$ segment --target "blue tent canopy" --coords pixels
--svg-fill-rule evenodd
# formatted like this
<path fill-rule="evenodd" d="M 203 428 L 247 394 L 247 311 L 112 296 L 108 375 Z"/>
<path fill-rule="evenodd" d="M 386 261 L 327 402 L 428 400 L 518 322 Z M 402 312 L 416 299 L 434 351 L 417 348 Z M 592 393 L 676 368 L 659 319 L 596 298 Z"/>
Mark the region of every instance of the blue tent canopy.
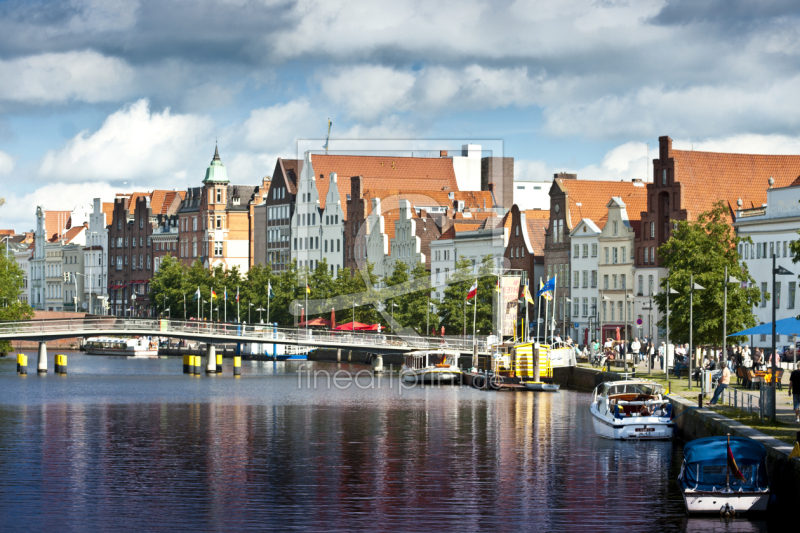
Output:
<path fill-rule="evenodd" d="M 739 480 L 729 473 L 727 458 L 727 438 L 719 436 L 700 439 L 687 443 L 684 449 L 684 464 L 678 481 L 683 488 L 706 491 L 722 491 L 728 486 L 735 491 L 748 491 L 761 492 L 769 490 L 769 482 L 766 466 L 766 451 L 763 445 L 754 440 L 736 437 L 730 437 L 730 446 L 738 468 L 745 479 Z"/>
<path fill-rule="evenodd" d="M 783 319 L 775 321 L 776 330 L 776 334 L 781 335 L 796 335 L 800 336 L 800 320 L 794 316 L 789 318 Z M 735 333 L 729 334 L 728 337 L 744 335 L 772 335 L 772 322 L 770 322 Z"/>

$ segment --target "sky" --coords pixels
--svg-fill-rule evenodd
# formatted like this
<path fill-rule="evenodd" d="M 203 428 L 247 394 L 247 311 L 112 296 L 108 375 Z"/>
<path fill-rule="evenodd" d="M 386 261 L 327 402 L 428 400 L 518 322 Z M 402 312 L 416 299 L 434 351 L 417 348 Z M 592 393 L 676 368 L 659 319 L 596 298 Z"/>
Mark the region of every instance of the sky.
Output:
<path fill-rule="evenodd" d="M 800 154 L 800 5 L 795 0 L 542 0 L 538 1 L 334 0 L 0 0 L 0 195 L 8 201 L 0 210 L 0 228 L 32 230 L 36 205 L 61 210 L 133 190 L 180 189 L 200 184 L 217 144 L 232 183 L 255 184 L 274 171 L 276 157 L 298 157 L 298 146 L 321 145 L 331 119 L 331 150 L 365 146 L 398 149 L 419 140 L 448 149 L 483 139 L 515 161 L 515 179 L 545 181 L 558 171 L 576 172 L 581 179 L 644 179 L 652 175 L 651 159 L 657 155 L 658 136 L 669 135 L 677 148 L 750 153 Z"/>

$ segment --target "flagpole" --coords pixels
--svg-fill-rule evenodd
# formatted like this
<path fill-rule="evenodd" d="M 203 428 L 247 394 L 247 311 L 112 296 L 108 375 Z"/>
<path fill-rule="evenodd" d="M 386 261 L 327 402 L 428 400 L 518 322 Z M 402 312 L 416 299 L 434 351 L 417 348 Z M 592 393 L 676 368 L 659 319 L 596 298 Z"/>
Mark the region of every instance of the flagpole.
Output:
<path fill-rule="evenodd" d="M 726 485 L 728 492 L 730 489 L 729 479 L 730 471 L 730 462 L 726 456 L 727 469 L 726 467 Z M 727 444 L 728 452 L 730 452 L 730 434 L 727 434 Z"/>
<path fill-rule="evenodd" d="M 476 329 L 475 331 L 476 325 L 477 301 L 478 301 L 477 292 L 476 293 L 475 301 L 473 304 L 474 308 L 473 327 L 473 347 L 475 346 L 476 342 L 475 336 L 476 334 Z"/>
<path fill-rule="evenodd" d="M 541 296 L 538 296 L 537 317 L 537 333 L 536 342 L 540 341 L 539 340 L 540 326 L 539 327 L 540 322 L 541 306 Z M 542 286 L 542 279 L 540 275 L 540 290 Z M 538 294 L 538 289 L 537 292 Z"/>
<path fill-rule="evenodd" d="M 529 328 L 528 306 L 528 299 L 527 301 L 529 290 L 529 285 L 526 285 L 526 293 L 524 301 L 525 309 L 526 313 L 525 314 L 525 324 L 528 324 L 527 326 L 523 325 L 523 342 L 529 342 L 529 336 L 528 332 Z"/>
<path fill-rule="evenodd" d="M 239 291 L 239 286 L 237 286 L 237 300 L 236 298 L 237 304 L 237 323 L 240 323 L 240 310 Z"/>
<path fill-rule="evenodd" d="M 224 291 L 224 322 L 227 323 L 227 288 L 225 288 Z"/>
<path fill-rule="evenodd" d="M 557 283 L 558 285 L 557 277 L 557 273 L 554 276 L 554 284 L 553 297 L 554 307 L 552 315 L 553 315 L 553 323 L 551 326 L 551 342 L 554 337 L 555 329 L 556 318 L 556 314 L 558 310 L 557 305 Z"/>
<path fill-rule="evenodd" d="M 548 315 L 549 307 L 549 300 L 548 298 L 544 298 L 545 302 L 545 335 L 544 335 L 546 345 L 548 342 L 547 338 L 548 336 L 548 330 L 550 326 L 549 319 L 549 313 Z"/>
<path fill-rule="evenodd" d="M 201 319 L 200 306 L 200 302 L 201 298 L 202 298 L 200 294 L 199 295 L 200 289 L 198 285 L 197 302 L 198 307 L 197 314 L 198 321 L 200 317 Z"/>

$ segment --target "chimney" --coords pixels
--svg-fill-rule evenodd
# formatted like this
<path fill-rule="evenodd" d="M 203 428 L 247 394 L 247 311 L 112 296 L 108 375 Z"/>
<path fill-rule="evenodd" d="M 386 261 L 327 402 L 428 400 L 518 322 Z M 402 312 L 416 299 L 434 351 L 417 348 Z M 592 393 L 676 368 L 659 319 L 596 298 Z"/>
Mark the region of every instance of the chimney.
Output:
<path fill-rule="evenodd" d="M 576 180 L 577 178 L 577 174 L 576 174 L 560 172 L 556 174 L 554 174 L 554 179 L 565 179 Z"/>
<path fill-rule="evenodd" d="M 667 136 L 659 137 L 659 156 L 661 164 L 666 164 L 668 158 L 672 157 L 672 139 Z"/>
<path fill-rule="evenodd" d="M 444 158 L 448 156 L 448 152 L 445 150 L 441 150 L 440 153 L 440 157 L 443 158 Z"/>

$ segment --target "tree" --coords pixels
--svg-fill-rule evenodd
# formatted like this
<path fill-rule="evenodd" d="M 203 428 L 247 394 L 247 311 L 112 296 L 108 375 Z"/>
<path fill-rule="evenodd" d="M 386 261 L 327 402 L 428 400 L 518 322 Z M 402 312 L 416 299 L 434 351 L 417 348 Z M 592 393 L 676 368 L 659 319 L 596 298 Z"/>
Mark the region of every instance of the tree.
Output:
<path fill-rule="evenodd" d="M 6 244 L 0 244 L 0 320 L 5 321 L 28 320 L 34 317 L 33 309 L 25 302 L 21 302 L 19 298 L 23 291 L 23 273 L 13 256 L 6 256 Z M 10 353 L 12 347 L 9 341 L 0 341 L 0 354 Z"/>
<path fill-rule="evenodd" d="M 790 251 L 792 258 L 792 262 L 795 264 L 800 263 L 800 239 L 790 241 Z M 796 234 L 800 235 L 800 230 L 798 230 Z M 800 315 L 798 315 L 797 319 L 800 319 Z M 800 279 L 800 275 L 798 275 L 798 279 Z"/>
<path fill-rule="evenodd" d="M 721 201 L 714 204 L 712 210 L 702 213 L 695 222 L 680 221 L 669 240 L 658 248 L 661 265 L 669 269 L 669 276 L 661 280 L 662 291 L 654 298 L 664 318 L 659 321 L 659 327 L 666 327 L 666 284 L 679 293 L 670 295 L 670 339 L 683 343 L 689 341 L 689 321 L 690 277 L 705 290 L 694 290 L 693 319 L 694 326 L 693 339 L 694 344 L 706 344 L 721 345 L 723 332 L 724 268 L 728 266 L 728 274 L 743 282 L 754 283 L 746 264 L 740 262 L 737 245 L 741 242 L 751 242 L 749 238 L 743 239 L 737 236 L 726 218 L 726 206 Z M 752 309 L 762 298 L 758 287 L 743 288 L 736 284 L 728 284 L 727 319 L 727 329 L 728 333 L 742 330 L 757 325 Z M 733 338 L 732 341 L 741 341 L 745 338 Z"/>
<path fill-rule="evenodd" d="M 454 271 L 450 277 L 441 302 L 439 308 L 445 330 L 452 335 L 462 334 L 466 329 L 466 324 L 472 320 L 466 320 L 466 308 L 471 311 L 471 307 L 466 307 L 465 303 L 468 291 L 477 276 L 472 275 L 471 262 L 462 255 L 455 263 Z"/>

